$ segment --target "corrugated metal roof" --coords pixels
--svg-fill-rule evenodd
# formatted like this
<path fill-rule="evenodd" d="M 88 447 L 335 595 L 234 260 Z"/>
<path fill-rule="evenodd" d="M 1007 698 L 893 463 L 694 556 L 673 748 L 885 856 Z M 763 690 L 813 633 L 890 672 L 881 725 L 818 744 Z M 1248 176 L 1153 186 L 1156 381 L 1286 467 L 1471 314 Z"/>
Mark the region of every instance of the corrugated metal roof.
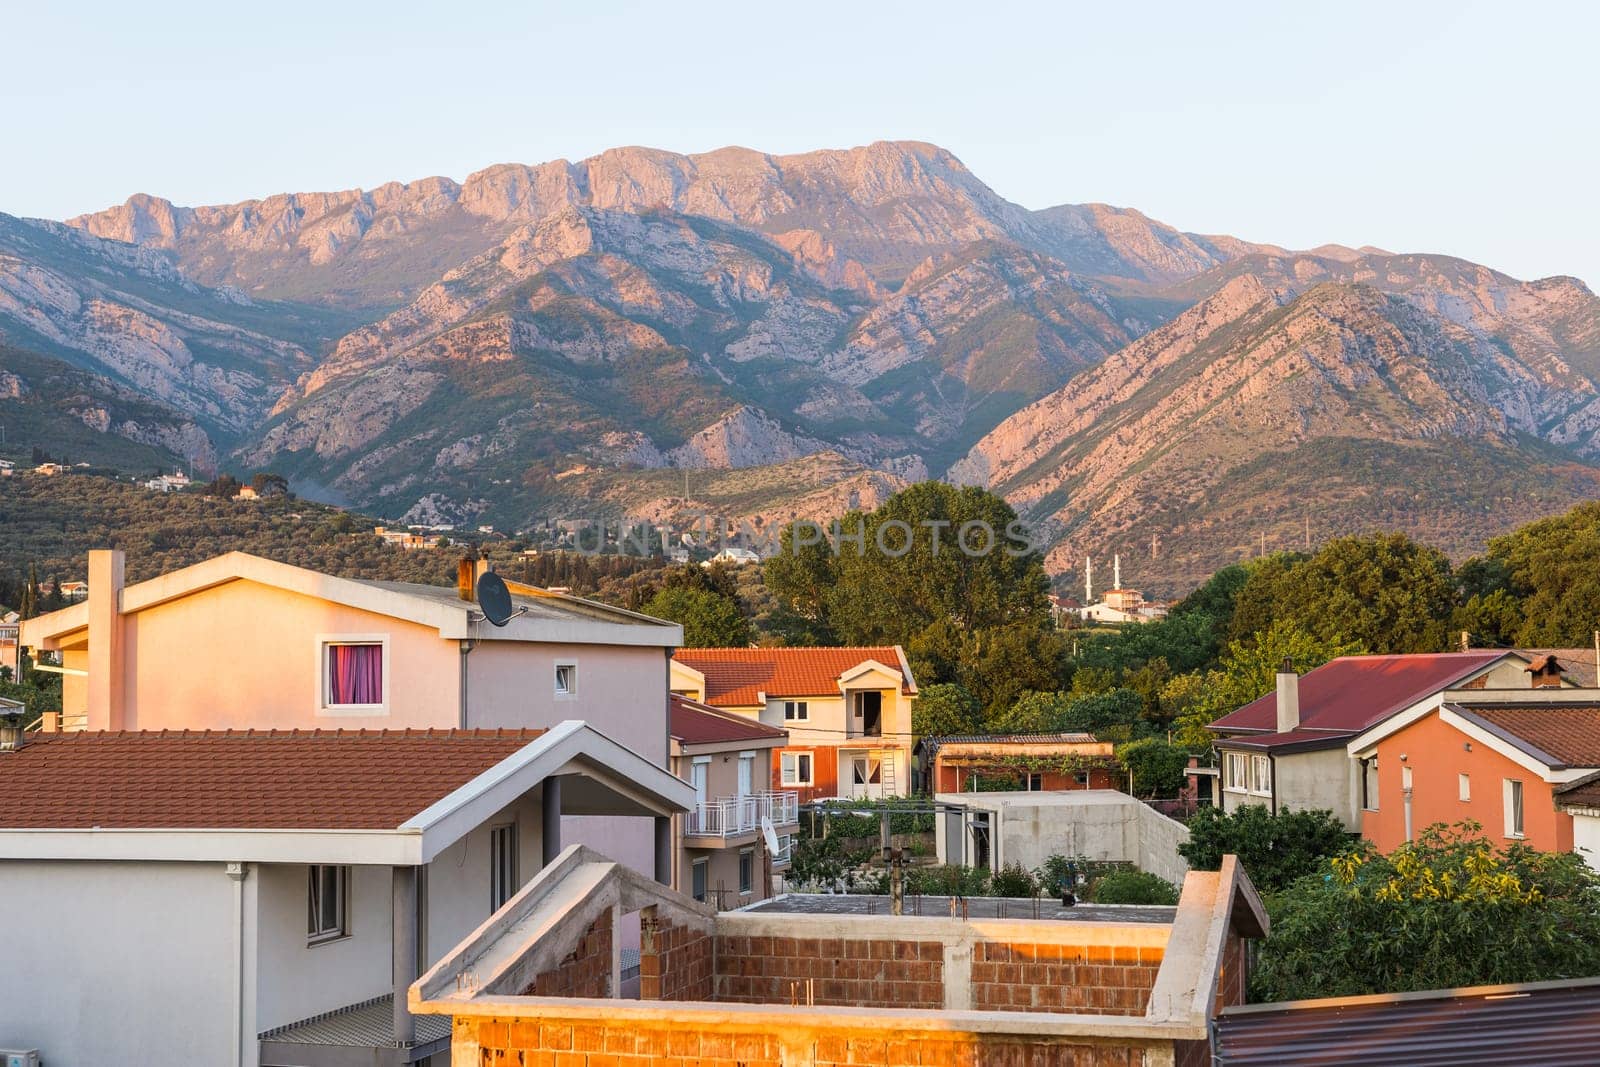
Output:
<path fill-rule="evenodd" d="M 1225 1009 L 1215 1022 L 1214 1050 L 1218 1067 L 1329 1067 L 1348 1064 L 1435 1067 L 1576 1065 L 1600 1063 L 1600 978 L 1576 980 L 1250 1006 Z"/>
<path fill-rule="evenodd" d="M 280 1043 L 361 1048 L 396 1048 L 391 995 L 384 995 L 374 999 L 270 1030 L 259 1035 L 261 1039 Z M 417 1046 L 450 1038 L 451 1019 L 446 1015 L 415 1015 Z"/>

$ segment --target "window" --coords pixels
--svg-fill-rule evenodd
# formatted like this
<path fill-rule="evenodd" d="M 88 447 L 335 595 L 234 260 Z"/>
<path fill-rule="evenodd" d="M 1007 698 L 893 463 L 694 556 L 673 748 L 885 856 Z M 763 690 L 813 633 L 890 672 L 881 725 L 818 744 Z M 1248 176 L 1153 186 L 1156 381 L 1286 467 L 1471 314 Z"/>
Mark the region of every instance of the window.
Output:
<path fill-rule="evenodd" d="M 749 895 L 753 889 L 754 855 L 752 849 L 742 849 L 739 854 L 739 891 L 741 895 Z"/>
<path fill-rule="evenodd" d="M 784 752 L 780 758 L 780 780 L 782 785 L 787 786 L 812 785 L 812 754 L 806 753 Z"/>
<path fill-rule="evenodd" d="M 804 701 L 786 701 L 784 708 L 784 720 L 789 721 L 808 721 L 809 717 L 808 710 L 808 703 Z"/>
<path fill-rule="evenodd" d="M 1249 788 L 1249 759 L 1246 753 L 1232 752 L 1226 752 L 1226 776 L 1224 786 L 1228 791 L 1237 792 L 1247 792 Z"/>
<path fill-rule="evenodd" d="M 516 892 L 518 887 L 517 868 L 517 840 L 515 823 L 492 828 L 490 835 L 490 860 L 491 912 L 498 911 Z"/>
<path fill-rule="evenodd" d="M 1041 773 L 1029 773 L 1027 776 L 1027 787 L 1028 791 L 1043 791 L 1043 777 Z"/>
<path fill-rule="evenodd" d="M 743 752 L 739 754 L 737 769 L 737 796 L 741 799 L 751 795 L 754 790 L 754 776 L 755 752 Z"/>
<path fill-rule="evenodd" d="M 708 867 L 708 860 L 703 858 L 692 861 L 692 895 L 694 900 L 704 903 L 707 895 Z"/>
<path fill-rule="evenodd" d="M 691 783 L 695 789 L 697 805 L 704 805 L 707 801 L 707 777 L 710 757 L 696 757 L 691 767 Z"/>
<path fill-rule="evenodd" d="M 345 866 L 313 865 L 308 868 L 308 943 L 317 944 L 348 936 L 347 918 L 350 868 Z"/>
<path fill-rule="evenodd" d="M 1470 802 L 1471 796 L 1470 776 L 1465 773 L 1458 774 L 1458 799 L 1462 802 Z"/>
<path fill-rule="evenodd" d="M 554 691 L 557 698 L 569 698 L 577 695 L 577 665 L 573 663 L 559 663 L 555 665 Z"/>
<path fill-rule="evenodd" d="M 1075 784 L 1086 789 L 1090 786 L 1090 774 L 1086 771 L 1074 773 L 1074 780 Z"/>
<path fill-rule="evenodd" d="M 1272 792 L 1272 771 L 1270 758 L 1265 755 L 1253 755 L 1251 759 L 1252 765 L 1252 775 L 1251 792 L 1257 795 L 1270 796 Z"/>
<path fill-rule="evenodd" d="M 1506 779 L 1504 783 L 1504 802 L 1505 836 L 1519 839 L 1524 837 L 1523 783 L 1519 780 Z"/>
<path fill-rule="evenodd" d="M 320 708 L 323 712 L 371 713 L 385 709 L 388 688 L 386 646 L 386 639 L 377 637 L 354 640 L 323 639 L 321 643 L 322 653 Z"/>
<path fill-rule="evenodd" d="M 1378 776 L 1378 760 L 1374 757 L 1362 761 L 1363 779 L 1362 778 L 1363 798 L 1362 806 L 1365 810 L 1376 811 L 1379 805 Z"/>

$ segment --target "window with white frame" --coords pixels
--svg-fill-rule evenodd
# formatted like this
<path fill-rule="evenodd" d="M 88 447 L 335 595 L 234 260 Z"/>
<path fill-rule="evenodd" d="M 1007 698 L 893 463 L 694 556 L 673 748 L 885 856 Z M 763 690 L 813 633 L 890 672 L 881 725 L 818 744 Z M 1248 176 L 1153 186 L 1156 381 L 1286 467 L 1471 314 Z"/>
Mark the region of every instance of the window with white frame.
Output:
<path fill-rule="evenodd" d="M 516 828 L 515 823 L 492 828 L 490 832 L 490 862 L 491 913 L 498 910 L 516 893 L 518 886 L 517 864 L 518 857 Z"/>
<path fill-rule="evenodd" d="M 1041 773 L 1031 772 L 1027 774 L 1027 791 L 1043 791 L 1043 776 Z"/>
<path fill-rule="evenodd" d="M 1251 757 L 1252 766 L 1251 771 L 1251 793 L 1260 796 L 1270 796 L 1272 792 L 1272 768 L 1270 759 L 1267 755 L 1257 754 Z"/>
<path fill-rule="evenodd" d="M 1460 773 L 1458 776 L 1458 799 L 1462 802 L 1470 802 L 1471 798 L 1471 788 L 1470 775 L 1465 773 Z"/>
<path fill-rule="evenodd" d="M 1229 751 L 1226 755 L 1225 768 L 1226 772 L 1224 786 L 1227 791 L 1236 792 L 1248 792 L 1250 788 L 1250 767 L 1248 754 Z"/>
<path fill-rule="evenodd" d="M 387 708 L 388 675 L 387 638 L 382 635 L 353 635 L 349 637 L 319 637 L 320 652 L 319 711 L 324 714 L 384 714 Z"/>
<path fill-rule="evenodd" d="M 1523 794 L 1523 782 L 1519 780 L 1505 779 L 1504 784 L 1504 814 L 1505 836 L 1519 839 L 1525 837 Z"/>
<path fill-rule="evenodd" d="M 784 720 L 789 721 L 809 721 L 808 701 L 786 701 L 784 707 Z"/>
<path fill-rule="evenodd" d="M 348 908 L 350 868 L 346 866 L 326 865 L 313 865 L 308 868 L 308 943 L 317 944 L 345 937 L 348 933 Z"/>
<path fill-rule="evenodd" d="M 1379 808 L 1379 793 L 1378 762 L 1376 757 L 1371 757 L 1361 761 L 1362 773 L 1362 787 L 1363 793 L 1362 806 L 1364 810 L 1375 811 Z"/>
<path fill-rule="evenodd" d="M 708 888 L 708 859 L 702 858 L 693 860 L 691 867 L 691 886 L 693 899 L 702 903 L 706 900 Z"/>
<path fill-rule="evenodd" d="M 780 783 L 785 786 L 812 785 L 812 754 L 803 752 L 785 752 L 780 755 Z"/>
<path fill-rule="evenodd" d="M 557 698 L 570 698 L 577 696 L 578 678 L 577 663 L 565 662 L 556 664 L 554 670 L 554 693 Z"/>
<path fill-rule="evenodd" d="M 742 849 L 739 854 L 739 891 L 741 895 L 749 895 L 753 889 L 754 865 L 754 854 L 752 849 Z"/>

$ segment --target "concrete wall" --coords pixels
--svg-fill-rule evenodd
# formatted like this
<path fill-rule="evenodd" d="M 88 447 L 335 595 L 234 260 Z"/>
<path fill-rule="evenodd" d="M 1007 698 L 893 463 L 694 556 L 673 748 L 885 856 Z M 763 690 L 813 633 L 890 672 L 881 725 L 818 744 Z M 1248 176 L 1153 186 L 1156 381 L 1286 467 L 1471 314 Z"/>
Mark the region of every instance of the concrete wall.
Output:
<path fill-rule="evenodd" d="M 1353 831 L 1360 829 L 1359 763 L 1351 759 L 1343 747 L 1274 757 L 1274 774 L 1278 810 L 1301 810 L 1329 809 Z"/>
<path fill-rule="evenodd" d="M 127 863 L 0 861 L 0 901 L 6 902 L 6 946 L 0 957 L 0 1047 L 38 1048 L 49 1067 L 92 1067 L 120 1063 L 223 1064 L 232 1063 L 234 885 L 222 864 Z M 305 893 L 301 891 L 302 928 Z"/>
<path fill-rule="evenodd" d="M 970 826 L 973 812 L 988 812 L 991 830 L 991 867 L 997 870 L 1009 863 L 1036 870 L 1050 855 L 1080 856 L 1095 860 L 1130 863 L 1173 882 L 1180 882 L 1189 868 L 1175 848 L 1189 837 L 1185 827 L 1128 795 L 1108 790 L 1076 790 L 1056 793 L 1010 793 L 938 794 L 938 803 L 966 807 L 966 813 L 943 812 L 937 817 L 936 846 L 941 863 L 971 862 Z M 951 820 L 959 821 L 967 852 L 962 858 L 950 852 Z"/>
<path fill-rule="evenodd" d="M 529 796 L 502 811 L 443 852 L 428 865 L 426 874 L 427 928 L 423 936 L 423 950 L 429 964 L 446 954 L 491 915 L 490 838 L 493 827 L 514 821 L 518 829 L 518 882 L 524 885 L 542 869 L 542 808 L 536 796 Z"/>
<path fill-rule="evenodd" d="M 308 868 L 300 865 L 254 865 L 251 877 L 257 880 L 257 954 L 256 1033 L 382 995 L 393 989 L 390 963 L 392 938 L 391 871 L 389 867 L 359 866 L 351 869 L 349 937 L 313 945 L 307 943 L 307 902 Z"/>

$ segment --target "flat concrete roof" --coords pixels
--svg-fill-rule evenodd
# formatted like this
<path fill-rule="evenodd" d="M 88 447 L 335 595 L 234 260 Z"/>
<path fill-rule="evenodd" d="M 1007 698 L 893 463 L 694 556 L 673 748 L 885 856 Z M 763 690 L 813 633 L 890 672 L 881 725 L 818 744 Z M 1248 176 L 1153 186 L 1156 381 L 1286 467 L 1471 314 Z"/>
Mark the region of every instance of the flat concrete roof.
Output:
<path fill-rule="evenodd" d="M 1095 923 L 1125 923 L 1172 924 L 1176 907 L 1161 906 L 1081 904 L 1065 908 L 1055 897 L 1023 898 L 963 897 L 968 918 L 1021 920 L 1026 919 Z M 887 895 L 787 893 L 737 909 L 742 912 L 824 915 L 865 915 L 890 916 L 890 899 Z M 906 894 L 903 914 L 949 918 L 951 897 Z"/>

